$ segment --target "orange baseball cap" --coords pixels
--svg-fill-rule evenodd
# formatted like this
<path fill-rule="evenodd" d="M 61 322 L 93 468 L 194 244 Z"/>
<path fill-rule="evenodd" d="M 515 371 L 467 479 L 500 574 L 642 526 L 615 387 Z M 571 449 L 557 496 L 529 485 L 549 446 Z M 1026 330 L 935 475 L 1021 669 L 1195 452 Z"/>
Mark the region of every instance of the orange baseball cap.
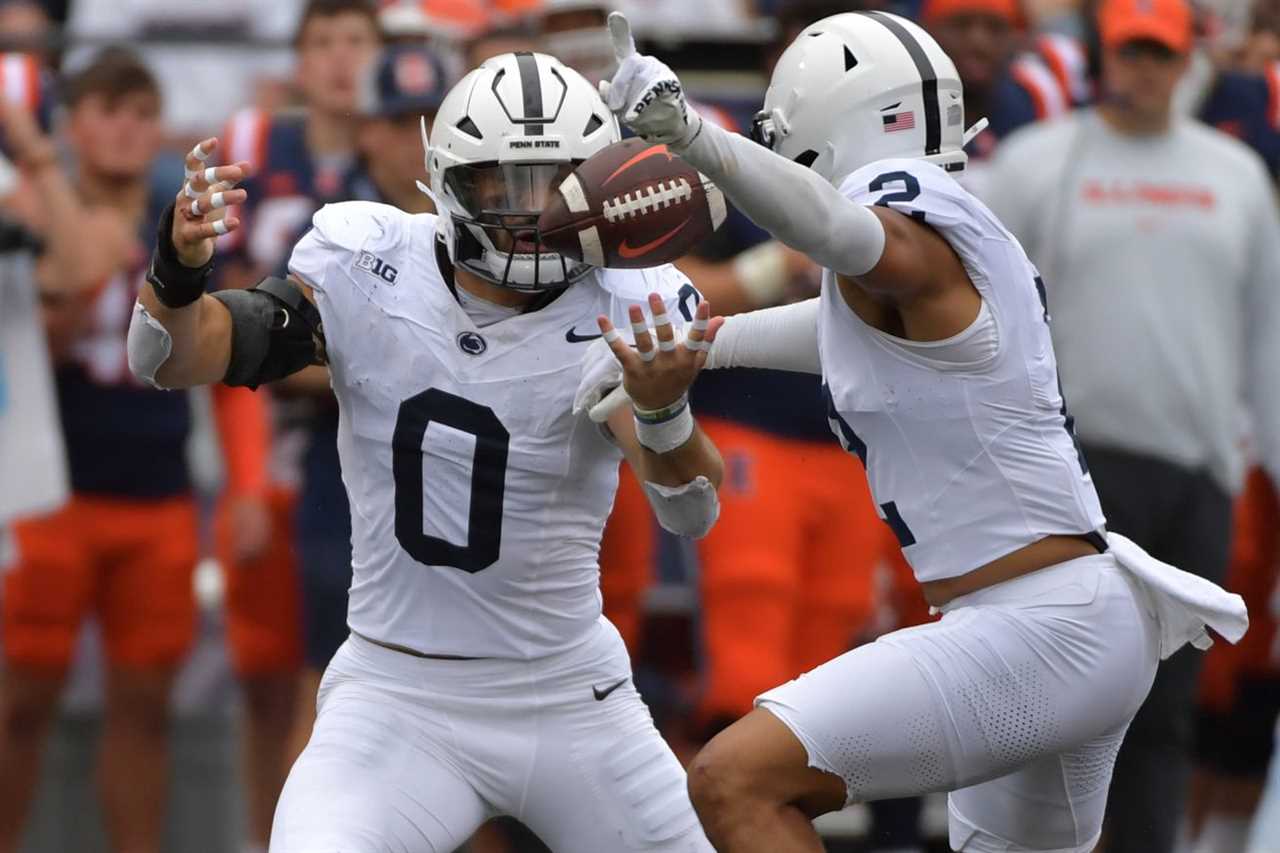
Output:
<path fill-rule="evenodd" d="M 921 10 L 921 17 L 925 22 L 934 21 L 955 15 L 981 13 L 989 14 L 1006 19 L 1015 26 L 1021 26 L 1022 18 L 1019 0 L 925 0 Z"/>
<path fill-rule="evenodd" d="M 1144 39 L 1158 42 L 1178 53 L 1188 53 L 1192 47 L 1194 30 L 1192 10 L 1186 0 L 1104 0 L 1098 14 L 1100 32 L 1104 46 L 1111 47 L 1130 41 Z"/>

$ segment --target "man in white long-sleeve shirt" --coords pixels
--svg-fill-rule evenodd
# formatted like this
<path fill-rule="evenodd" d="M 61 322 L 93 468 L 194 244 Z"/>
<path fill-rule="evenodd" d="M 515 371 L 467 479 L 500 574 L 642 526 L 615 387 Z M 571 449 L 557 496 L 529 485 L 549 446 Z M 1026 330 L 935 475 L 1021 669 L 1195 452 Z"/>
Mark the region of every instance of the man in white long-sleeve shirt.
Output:
<path fill-rule="evenodd" d="M 1244 145 L 1193 120 L 1173 116 L 1171 96 L 1185 69 L 1192 38 L 1190 14 L 1182 0 L 1107 0 L 1100 14 L 1106 93 L 1099 107 L 1016 134 L 996 156 L 986 201 L 1020 241 L 1043 275 L 1053 313 L 1053 338 L 1063 385 L 1111 529 L 1130 536 L 1161 559 L 1216 580 L 1225 572 L 1229 544 L 1231 496 L 1242 485 L 1241 409 L 1250 408 L 1261 458 L 1273 477 L 1280 475 L 1280 231 L 1272 185 L 1261 160 Z M 1194 689 L 1201 656 L 1186 650 L 1163 665 L 1149 699 L 1130 729 L 1115 772 L 1109 808 L 1109 850 L 1170 850 L 1188 782 Z"/>

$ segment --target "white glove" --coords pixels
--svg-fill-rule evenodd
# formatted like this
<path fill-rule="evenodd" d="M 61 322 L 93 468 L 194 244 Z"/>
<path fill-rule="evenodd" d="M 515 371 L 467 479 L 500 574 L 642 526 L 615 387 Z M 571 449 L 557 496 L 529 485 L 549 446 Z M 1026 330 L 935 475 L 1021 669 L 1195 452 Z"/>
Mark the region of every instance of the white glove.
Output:
<path fill-rule="evenodd" d="M 637 53 L 629 22 L 624 14 L 612 11 L 608 19 L 608 26 L 619 67 L 612 80 L 600 82 L 600 93 L 606 104 L 626 126 L 646 140 L 682 148 L 695 138 L 703 121 L 687 104 L 682 85 L 673 71 L 657 58 Z"/>

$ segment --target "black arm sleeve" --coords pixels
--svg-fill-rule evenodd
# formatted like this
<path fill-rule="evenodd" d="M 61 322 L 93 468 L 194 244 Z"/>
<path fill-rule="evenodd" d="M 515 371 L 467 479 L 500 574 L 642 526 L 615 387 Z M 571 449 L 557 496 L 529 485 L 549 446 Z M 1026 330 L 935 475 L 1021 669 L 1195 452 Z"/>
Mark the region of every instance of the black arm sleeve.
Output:
<path fill-rule="evenodd" d="M 261 384 L 283 378 L 308 366 L 325 363 L 323 330 L 318 310 L 291 281 L 273 277 L 265 279 L 251 289 L 221 291 L 211 295 L 226 306 L 232 317 L 231 356 L 223 383 L 233 386 L 245 386 L 255 389 Z"/>

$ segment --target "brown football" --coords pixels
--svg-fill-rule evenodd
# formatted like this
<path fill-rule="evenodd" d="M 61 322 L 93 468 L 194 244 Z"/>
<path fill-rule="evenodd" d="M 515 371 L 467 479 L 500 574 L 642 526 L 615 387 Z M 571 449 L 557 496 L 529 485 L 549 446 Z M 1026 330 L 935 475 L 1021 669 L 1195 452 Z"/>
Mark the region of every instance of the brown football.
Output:
<path fill-rule="evenodd" d="M 542 244 L 564 255 L 599 267 L 628 269 L 647 268 L 667 263 L 684 255 L 719 228 L 726 215 L 725 199 L 718 188 L 664 145 L 633 138 L 610 145 L 580 164 L 558 187 L 538 220 Z"/>

